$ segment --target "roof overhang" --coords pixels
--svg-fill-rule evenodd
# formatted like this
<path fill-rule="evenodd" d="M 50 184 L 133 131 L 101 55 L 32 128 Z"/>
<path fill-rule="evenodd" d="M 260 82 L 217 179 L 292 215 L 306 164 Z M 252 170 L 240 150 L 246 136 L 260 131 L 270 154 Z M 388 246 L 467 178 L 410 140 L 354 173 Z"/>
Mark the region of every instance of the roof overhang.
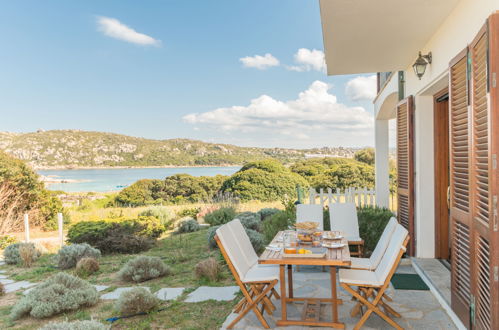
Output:
<path fill-rule="evenodd" d="M 418 55 L 418 51 L 422 49 L 460 0 L 320 0 L 320 6 L 327 71 L 329 75 L 381 72 L 404 70 L 414 62 Z"/>

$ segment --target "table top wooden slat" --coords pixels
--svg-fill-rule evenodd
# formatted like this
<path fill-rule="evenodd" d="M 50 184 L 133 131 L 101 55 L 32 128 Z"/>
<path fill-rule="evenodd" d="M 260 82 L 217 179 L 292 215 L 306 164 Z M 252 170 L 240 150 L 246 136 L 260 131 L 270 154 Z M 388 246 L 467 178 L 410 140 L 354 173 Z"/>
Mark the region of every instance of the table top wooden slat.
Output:
<path fill-rule="evenodd" d="M 266 249 L 259 258 L 259 264 L 295 265 L 307 265 L 330 266 L 350 266 L 351 262 L 348 241 L 344 238 L 340 240 L 335 240 L 335 242 L 340 242 L 346 245 L 345 247 L 338 249 L 334 249 L 326 248 L 326 256 L 323 258 L 282 258 L 283 250 L 277 251 Z M 275 244 L 284 243 L 279 241 L 279 239 L 285 233 L 281 231 L 274 238 L 270 244 Z M 303 245 L 298 248 L 310 248 L 310 245 Z M 341 233 L 338 232 L 333 232 L 337 235 Z"/>

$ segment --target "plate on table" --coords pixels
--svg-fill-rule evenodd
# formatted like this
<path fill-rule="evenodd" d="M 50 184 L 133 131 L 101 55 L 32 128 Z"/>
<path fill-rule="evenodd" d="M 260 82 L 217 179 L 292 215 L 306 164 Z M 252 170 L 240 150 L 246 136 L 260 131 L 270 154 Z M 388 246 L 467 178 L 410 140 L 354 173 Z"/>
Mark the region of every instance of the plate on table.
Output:
<path fill-rule="evenodd" d="M 328 248 L 333 249 L 337 249 L 342 248 L 348 245 L 344 244 L 345 243 L 323 243 L 322 246 Z"/>
<path fill-rule="evenodd" d="M 339 240 L 344 238 L 344 236 L 340 235 L 336 235 L 333 233 L 328 233 L 323 235 L 323 239 L 330 240 Z"/>

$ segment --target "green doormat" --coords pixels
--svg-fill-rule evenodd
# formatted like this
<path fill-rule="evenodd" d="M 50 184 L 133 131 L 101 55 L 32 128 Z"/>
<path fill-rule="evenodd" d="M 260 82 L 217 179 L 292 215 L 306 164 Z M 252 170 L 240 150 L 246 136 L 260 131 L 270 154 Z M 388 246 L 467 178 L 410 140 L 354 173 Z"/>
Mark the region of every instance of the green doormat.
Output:
<path fill-rule="evenodd" d="M 429 288 L 426 284 L 418 274 L 407 274 L 395 273 L 392 278 L 391 282 L 395 289 L 404 290 L 429 290 Z"/>

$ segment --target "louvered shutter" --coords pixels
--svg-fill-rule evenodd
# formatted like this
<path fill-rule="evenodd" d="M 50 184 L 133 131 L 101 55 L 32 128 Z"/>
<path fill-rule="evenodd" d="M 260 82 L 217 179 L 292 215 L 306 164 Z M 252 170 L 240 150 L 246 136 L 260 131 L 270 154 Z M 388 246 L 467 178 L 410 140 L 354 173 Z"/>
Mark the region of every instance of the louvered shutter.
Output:
<path fill-rule="evenodd" d="M 451 200 L 450 207 L 452 250 L 451 261 L 452 268 L 451 279 L 451 296 L 452 308 L 465 324 L 469 324 L 469 312 L 471 297 L 471 246 L 472 242 L 471 235 L 471 208 L 469 187 L 470 183 L 470 165 L 469 161 L 470 151 L 470 138 L 469 115 L 467 55 L 467 49 L 458 55 L 451 63 L 449 71 L 450 137 L 450 186 Z"/>
<path fill-rule="evenodd" d="M 411 96 L 400 102 L 397 106 L 397 174 L 398 220 L 409 232 L 411 238 L 408 249 L 408 255 L 415 255 L 415 248 L 414 213 L 414 152 L 413 148 L 414 134 L 414 106 L 413 97 Z"/>
<path fill-rule="evenodd" d="M 470 86 L 471 96 L 472 150 L 471 156 L 472 218 L 473 241 L 472 298 L 472 321 L 475 329 L 499 329 L 498 311 L 499 307 L 499 299 L 498 288 L 499 284 L 498 273 L 499 258 L 497 206 L 498 183 L 497 178 L 497 159 L 499 119 L 497 103 L 498 95 L 494 74 L 497 70 L 499 26 L 499 14 L 491 16 L 488 22 L 479 33 L 470 46 L 471 68 L 471 82 Z"/>

